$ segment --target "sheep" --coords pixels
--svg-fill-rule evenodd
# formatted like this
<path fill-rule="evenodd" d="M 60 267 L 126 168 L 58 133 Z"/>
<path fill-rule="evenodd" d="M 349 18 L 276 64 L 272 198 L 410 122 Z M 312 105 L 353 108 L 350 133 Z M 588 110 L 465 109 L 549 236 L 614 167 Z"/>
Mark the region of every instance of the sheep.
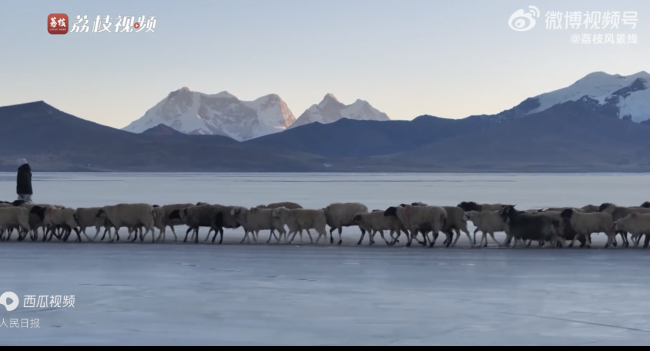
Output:
<path fill-rule="evenodd" d="M 525 241 L 529 241 L 528 247 L 531 241 L 535 240 L 540 242 L 547 241 L 557 242 L 561 238 L 562 247 L 565 247 L 565 240 L 558 235 L 558 228 L 560 223 L 547 216 L 535 215 L 528 213 L 517 211 L 514 204 L 505 207 L 499 211 L 499 214 L 508 225 L 509 230 L 508 237 L 508 243 L 505 245 L 509 245 L 509 239 L 514 238 L 515 242 L 513 247 L 517 247 L 517 242 L 521 241 L 523 247 Z"/>
<path fill-rule="evenodd" d="M 250 243 L 248 236 L 251 233 L 255 242 L 257 243 L 258 234 L 260 230 L 278 230 L 280 237 L 285 234 L 284 226 L 281 220 L 273 217 L 272 212 L 274 208 L 271 209 L 256 207 L 249 209 L 241 207 L 231 208 L 231 215 L 236 218 L 245 230 L 245 235 L 240 244 L 242 244 L 247 238 Z M 269 236 L 268 244 L 271 240 L 271 236 Z"/>
<path fill-rule="evenodd" d="M 394 246 L 398 239 L 392 234 L 397 233 L 397 237 L 400 237 L 402 230 L 408 236 L 406 229 L 400 220 L 396 217 L 387 217 L 383 215 L 384 210 L 374 210 L 370 213 L 358 213 L 353 219 L 354 223 L 369 233 L 370 246 L 375 245 L 374 237 L 378 231 L 388 246 Z M 385 230 L 390 230 L 390 235 L 393 240 L 390 244 L 383 235 Z M 365 236 L 363 233 L 357 245 L 361 245 Z"/>
<path fill-rule="evenodd" d="M 499 211 L 468 211 L 467 216 L 468 220 L 473 222 L 476 227 L 474 234 L 473 244 L 476 244 L 476 233 L 481 230 L 482 234 L 481 242 L 478 246 L 487 247 L 488 244 L 487 235 L 490 235 L 493 240 L 500 247 L 504 245 L 495 239 L 494 233 L 499 232 L 505 232 L 508 236 L 509 229 L 507 224 L 499 214 Z"/>
<path fill-rule="evenodd" d="M 313 229 L 317 231 L 319 235 L 316 241 L 317 245 L 321 237 L 327 238 L 327 234 L 326 230 L 327 220 L 325 215 L 325 211 L 321 210 L 303 209 L 290 209 L 283 207 L 272 209 L 272 216 L 282 222 L 282 224 L 287 226 L 289 230 L 286 239 L 292 234 L 294 234 L 288 244 L 292 243 L 298 233 L 300 233 L 302 242 L 302 231 L 306 229 L 312 244 L 315 243 L 308 230 Z"/>
<path fill-rule="evenodd" d="M 166 232 L 166 224 L 165 217 L 166 219 L 165 210 L 161 206 L 157 205 L 153 205 L 154 215 L 154 228 L 159 229 L 159 235 L 156 241 L 164 240 Z M 140 226 L 135 228 L 129 228 L 129 238 L 132 232 L 139 232 L 141 236 L 144 227 Z"/>
<path fill-rule="evenodd" d="M 615 221 L 614 222 L 614 231 L 623 231 L 628 232 L 632 235 L 632 239 L 635 243 L 634 247 L 638 247 L 640 240 L 641 236 L 646 235 L 646 239 L 650 233 L 650 213 L 640 213 L 634 212 L 624 217 Z M 647 248 L 647 241 L 644 247 Z"/>
<path fill-rule="evenodd" d="M 237 229 L 242 225 L 230 214 L 232 209 L 236 207 L 235 206 L 212 205 L 221 207 L 223 211 L 222 226 L 220 231 L 216 231 L 211 242 L 214 243 L 217 235 L 221 236 L 219 244 L 223 242 L 224 229 Z M 214 229 L 210 228 L 207 236 L 204 242 L 206 242 L 209 240 L 210 236 Z"/>
<path fill-rule="evenodd" d="M 48 206 L 44 207 L 40 206 L 33 206 L 29 212 L 37 215 L 44 225 L 44 226 L 48 228 L 44 235 L 44 241 L 49 231 L 50 234 L 50 241 L 54 233 L 57 226 L 65 228 L 63 236 L 58 238 L 66 243 L 73 229 L 78 237 L 77 242 L 81 242 L 82 240 L 78 227 L 80 226 L 79 219 L 75 209 L 69 208 L 60 208 Z M 84 233 L 84 234 L 89 241 L 91 239 Z"/>
<path fill-rule="evenodd" d="M 577 239 L 581 244 L 581 248 L 585 247 L 587 240 L 591 241 L 590 237 L 586 238 L 579 236 L 569 223 L 564 222 L 561 216 L 561 211 L 544 211 L 542 212 L 533 212 L 530 214 L 536 215 L 540 215 L 549 217 L 553 220 L 559 222 L 560 224 L 558 228 L 558 235 L 566 240 L 573 240 L 577 235 Z M 540 246 L 544 246 L 544 242 L 540 242 Z M 556 246 L 560 247 L 560 244 L 556 242 Z"/>
<path fill-rule="evenodd" d="M 96 230 L 95 236 L 93 240 L 99 235 L 101 228 L 105 223 L 105 218 L 99 219 L 96 216 L 97 212 L 102 208 L 98 207 L 92 207 L 88 208 L 77 208 L 76 213 L 79 226 L 79 230 L 86 236 L 86 229 L 93 226 Z"/>
<path fill-rule="evenodd" d="M 330 228 L 330 244 L 334 244 L 333 234 L 334 230 L 338 230 L 339 238 L 340 239 L 338 243 L 339 247 L 342 243 L 342 228 L 356 225 L 353 219 L 358 213 L 369 213 L 368 207 L 360 203 L 334 203 L 323 209 L 326 217 L 326 222 Z M 365 229 L 361 228 L 362 235 L 365 235 Z"/>
<path fill-rule="evenodd" d="M 447 214 L 445 208 L 434 206 L 400 206 L 398 207 L 390 207 L 384 212 L 384 216 L 389 217 L 397 217 L 403 224 L 406 229 L 409 233 L 407 247 L 410 247 L 413 239 L 417 237 L 418 232 L 423 229 L 431 231 L 435 234 L 439 232 L 445 227 L 447 219 Z M 425 240 L 424 245 L 427 245 L 427 237 L 425 234 Z"/>
<path fill-rule="evenodd" d="M 21 237 L 24 238 L 28 234 L 31 229 L 29 222 L 29 210 L 22 207 L 13 206 L 9 207 L 0 207 L 0 239 L 2 239 L 5 231 L 12 227 L 19 227 L 21 231 L 24 231 L 24 236 L 23 237 L 19 231 L 19 241 L 22 241 Z M 6 239 L 9 240 L 10 238 Z"/>
<path fill-rule="evenodd" d="M 155 213 L 152 205 L 143 203 L 128 204 L 124 203 L 115 205 L 102 207 L 96 214 L 96 218 L 101 218 L 104 214 L 115 229 L 116 236 L 119 238 L 118 234 L 120 229 L 123 227 L 132 228 L 143 226 L 146 228 L 146 232 L 140 236 L 141 241 L 144 241 L 144 237 L 150 232 L 152 233 L 152 242 L 155 242 L 155 237 L 153 229 Z M 109 229 L 108 233 L 110 242 L 114 242 Z M 131 242 L 137 241 L 137 235 L 135 235 Z"/>
<path fill-rule="evenodd" d="M 296 203 L 292 202 L 279 202 L 277 203 L 273 203 L 266 205 L 258 205 L 257 208 L 272 209 L 283 207 L 290 209 L 300 209 L 304 208 L 300 205 Z M 275 229 L 272 229 L 268 240 L 267 243 L 269 243 L 272 237 L 277 237 L 275 238 L 279 241 L 281 240 L 281 236 L 278 238 L 275 234 Z M 285 234 L 286 236 L 286 231 Z"/>
<path fill-rule="evenodd" d="M 593 233 L 598 233 L 603 232 L 609 237 L 605 248 L 609 248 L 613 241 L 616 233 L 613 229 L 613 218 L 611 214 L 603 212 L 591 213 L 584 213 L 578 212 L 572 209 L 565 209 L 560 213 L 564 223 L 570 223 L 571 227 L 575 230 L 577 234 L 573 239 L 569 247 L 573 247 L 575 241 L 578 236 L 583 236 L 587 238 Z M 591 244 L 590 240 L 587 240 L 587 247 L 590 248 Z"/>
<path fill-rule="evenodd" d="M 194 204 L 188 203 L 183 204 L 175 204 L 163 205 L 162 208 L 164 212 L 164 217 L 162 218 L 162 222 L 165 226 L 165 228 L 169 226 L 175 238 L 175 241 L 178 241 L 178 239 L 174 226 L 185 225 L 185 224 L 181 219 L 170 220 L 168 215 L 173 211 L 194 206 Z M 159 234 L 157 241 L 161 240 L 161 239 L 165 240 L 166 229 Z"/>
<path fill-rule="evenodd" d="M 647 201 L 643 203 L 640 207 L 645 208 L 650 208 L 650 201 Z"/>
<path fill-rule="evenodd" d="M 475 202 L 462 202 L 456 206 L 462 208 L 465 212 L 474 211 L 480 212 L 483 211 L 499 211 L 504 208 L 512 205 L 498 204 L 478 204 Z"/>
<path fill-rule="evenodd" d="M 643 213 L 650 213 L 650 208 L 636 207 L 620 207 L 616 205 L 609 203 L 603 203 L 599 208 L 599 212 L 609 213 L 612 217 L 614 221 L 625 217 L 630 214 L 634 212 Z M 621 231 L 616 233 L 621 235 L 623 239 L 623 243 L 624 247 L 629 247 L 629 242 L 627 236 L 627 232 Z"/>
<path fill-rule="evenodd" d="M 585 213 L 592 213 L 599 212 L 599 206 L 589 204 L 591 205 L 587 205 L 581 208 Z"/>
<path fill-rule="evenodd" d="M 194 231 L 193 237 L 196 244 L 198 243 L 200 227 L 208 227 L 214 229 L 216 233 L 222 230 L 222 226 L 224 213 L 222 206 L 206 205 L 200 205 L 172 211 L 168 216 L 170 220 L 179 219 L 185 222 L 189 228 L 186 232 L 184 242 L 186 242 L 190 231 Z"/>
<path fill-rule="evenodd" d="M 465 215 L 465 211 L 461 208 L 456 206 L 444 206 L 442 207 L 447 213 L 447 218 L 446 223 L 442 230 L 442 232 L 446 234 L 448 238 L 446 247 L 452 246 L 453 248 L 457 243 L 461 236 L 461 231 L 466 234 L 473 248 L 476 244 L 473 242 L 469 232 L 467 228 L 467 219 Z M 453 238 L 453 234 L 452 229 L 456 232 L 457 236 L 453 244 L 451 242 Z M 435 243 L 435 240 L 431 242 L 430 247 L 433 247 Z"/>

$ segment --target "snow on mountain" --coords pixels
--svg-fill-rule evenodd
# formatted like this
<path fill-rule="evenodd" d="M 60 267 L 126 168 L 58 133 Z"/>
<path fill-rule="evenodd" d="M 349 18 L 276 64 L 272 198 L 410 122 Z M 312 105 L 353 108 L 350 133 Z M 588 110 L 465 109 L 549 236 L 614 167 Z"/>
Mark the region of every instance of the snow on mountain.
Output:
<path fill-rule="evenodd" d="M 295 117 L 286 104 L 278 95 L 273 94 L 262 97 L 253 101 L 242 101 L 233 95 L 225 91 L 217 94 L 209 95 L 193 91 L 185 87 L 171 93 L 164 99 L 146 112 L 144 116 L 126 126 L 123 130 L 135 133 L 141 133 L 158 125 L 163 124 L 186 134 L 220 135 L 227 136 L 239 141 L 247 140 L 283 131 L 295 121 Z"/>
<path fill-rule="evenodd" d="M 538 106 L 529 110 L 524 114 L 530 114 L 543 111 L 553 106 L 569 101 L 577 101 L 582 100 L 592 104 L 598 109 L 609 114 L 615 115 L 620 118 L 628 118 L 635 122 L 642 122 L 650 119 L 650 77 L 649 73 L 643 71 L 629 76 L 613 75 L 602 72 L 596 72 L 590 74 L 568 87 L 540 95 L 526 101 L 527 105 L 531 107 Z"/>
<path fill-rule="evenodd" d="M 342 118 L 346 118 L 360 120 L 390 121 L 390 118 L 384 113 L 379 111 L 373 107 L 367 102 L 359 99 L 350 105 L 346 105 L 338 101 L 336 97 L 332 94 L 327 94 L 321 102 L 317 105 L 313 105 L 302 114 L 290 127 L 291 128 L 315 122 L 326 124 L 335 122 Z"/>

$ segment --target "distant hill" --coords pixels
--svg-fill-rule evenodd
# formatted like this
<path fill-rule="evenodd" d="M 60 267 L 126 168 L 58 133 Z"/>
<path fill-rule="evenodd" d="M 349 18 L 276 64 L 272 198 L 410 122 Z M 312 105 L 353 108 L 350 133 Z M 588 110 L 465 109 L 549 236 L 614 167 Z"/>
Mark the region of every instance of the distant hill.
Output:
<path fill-rule="evenodd" d="M 15 159 L 24 157 L 28 159 L 35 169 L 64 171 L 69 170 L 112 171 L 187 171 L 191 172 L 212 171 L 321 171 L 325 160 L 320 157 L 293 151 L 278 151 L 271 148 L 259 148 L 242 144 L 223 136 L 188 136 L 181 138 L 174 135 L 158 135 L 136 134 L 93 123 L 65 113 L 41 101 L 0 108 L 0 140 L 4 141 L 0 152 L 0 161 L 3 169 L 15 170 Z"/>
<path fill-rule="evenodd" d="M 164 124 L 160 124 L 143 132 L 139 134 L 148 135 L 155 135 L 176 136 L 183 136 L 187 135 L 174 129 Z"/>

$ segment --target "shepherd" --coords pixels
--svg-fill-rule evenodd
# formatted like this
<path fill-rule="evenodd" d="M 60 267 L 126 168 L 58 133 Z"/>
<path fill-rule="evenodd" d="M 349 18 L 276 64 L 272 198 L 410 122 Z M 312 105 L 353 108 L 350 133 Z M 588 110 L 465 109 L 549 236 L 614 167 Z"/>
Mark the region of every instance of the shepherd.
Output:
<path fill-rule="evenodd" d="M 17 189 L 18 200 L 23 201 L 26 203 L 32 203 L 31 196 L 33 195 L 32 184 L 32 178 L 31 167 L 25 158 L 17 160 L 19 165 L 17 175 Z"/>

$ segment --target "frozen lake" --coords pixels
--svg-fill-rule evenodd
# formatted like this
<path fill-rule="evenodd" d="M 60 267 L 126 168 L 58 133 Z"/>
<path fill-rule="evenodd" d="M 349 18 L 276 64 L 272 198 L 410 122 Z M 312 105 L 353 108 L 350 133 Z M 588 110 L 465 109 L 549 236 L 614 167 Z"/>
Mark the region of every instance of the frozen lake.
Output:
<path fill-rule="evenodd" d="M 0 345 L 478 345 L 647 345 L 650 341 L 650 303 L 646 297 L 650 285 L 642 272 L 650 256 L 646 249 L 602 249 L 604 235 L 594 236 L 594 250 L 497 249 L 491 241 L 489 249 L 472 249 L 464 236 L 456 248 L 386 247 L 380 239 L 375 247 L 357 247 L 358 229 L 344 230 L 344 246 L 278 245 L 237 245 L 244 231 L 226 231 L 225 245 L 178 243 L 169 234 L 167 244 L 56 243 L 0 242 L 0 293 L 13 290 L 21 299 L 19 308 L 9 313 L 0 305 L 0 321 L 39 319 L 40 329 L 0 327 Z M 100 206 L 124 202 L 144 202 L 158 205 L 198 201 L 246 206 L 292 200 L 308 208 L 321 208 L 333 202 L 362 202 L 372 209 L 383 209 L 401 203 L 419 201 L 437 205 L 455 205 L 462 201 L 516 203 L 520 209 L 556 206 L 579 206 L 609 202 L 631 206 L 650 200 L 648 175 L 447 175 L 201 174 L 112 174 L 34 173 L 34 202 L 80 207 Z M 76 295 L 75 308 L 24 308 L 23 295 Z M 0 173 L 0 200 L 15 200 L 15 174 Z M 265 242 L 269 234 L 261 234 L 259 238 Z"/>

